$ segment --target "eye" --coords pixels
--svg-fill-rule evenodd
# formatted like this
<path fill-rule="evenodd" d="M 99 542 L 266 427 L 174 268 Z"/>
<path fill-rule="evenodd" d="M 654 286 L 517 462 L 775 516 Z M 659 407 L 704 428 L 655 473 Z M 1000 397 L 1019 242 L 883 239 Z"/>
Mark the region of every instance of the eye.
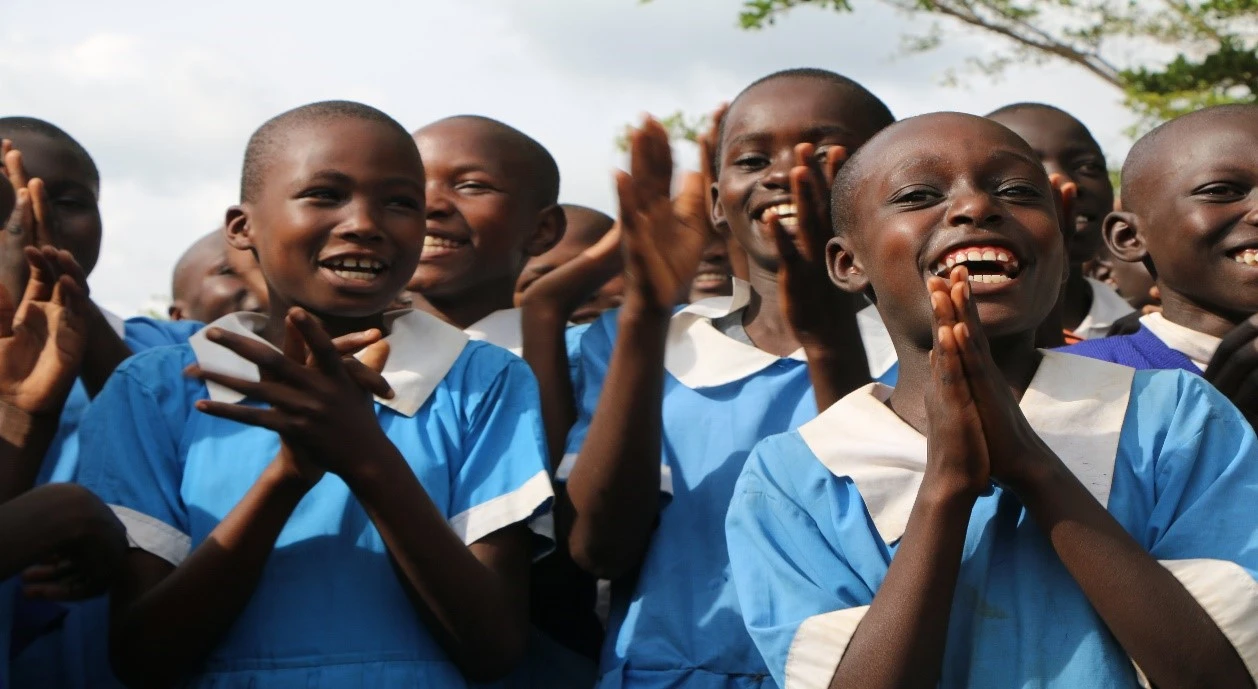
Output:
<path fill-rule="evenodd" d="M 1095 160 L 1085 160 L 1079 162 L 1075 167 L 1076 172 L 1089 176 L 1100 176 L 1108 174 L 1108 170 L 1103 162 Z"/>
<path fill-rule="evenodd" d="M 322 203 L 334 203 L 343 199 L 344 195 L 338 190 L 328 187 L 313 187 L 302 191 L 298 197 L 304 199 L 310 199 Z"/>
<path fill-rule="evenodd" d="M 455 185 L 456 190 L 472 194 L 477 194 L 486 193 L 494 190 L 493 187 L 485 182 L 477 180 L 464 180 Z"/>
<path fill-rule="evenodd" d="M 997 192 L 1002 197 L 1013 199 L 1038 199 L 1043 197 L 1042 193 L 1038 188 L 1033 185 L 1025 183 L 1010 183 L 999 188 Z"/>
<path fill-rule="evenodd" d="M 753 153 L 748 153 L 739 156 L 735 159 L 733 165 L 741 170 L 752 171 L 764 168 L 769 164 L 768 158 L 762 155 Z"/>
<path fill-rule="evenodd" d="M 1219 182 L 1204 185 L 1194 190 L 1193 195 L 1205 197 L 1211 200 L 1231 200 L 1245 196 L 1247 191 L 1234 184 Z"/>
<path fill-rule="evenodd" d="M 907 187 L 892 197 L 892 202 L 899 205 L 914 206 L 921 206 L 937 200 L 941 198 L 941 194 L 933 188 L 922 186 Z"/>
<path fill-rule="evenodd" d="M 61 195 L 52 199 L 52 204 L 58 207 L 69 210 L 83 210 L 91 208 L 94 204 L 76 195 Z"/>
<path fill-rule="evenodd" d="M 220 276 L 233 276 L 237 274 L 235 270 L 228 265 L 221 265 L 216 269 L 214 274 Z"/>
<path fill-rule="evenodd" d="M 413 210 L 421 210 L 424 204 L 417 198 L 413 196 L 403 195 L 399 195 L 388 198 L 386 204 L 392 207 L 398 207 Z"/>

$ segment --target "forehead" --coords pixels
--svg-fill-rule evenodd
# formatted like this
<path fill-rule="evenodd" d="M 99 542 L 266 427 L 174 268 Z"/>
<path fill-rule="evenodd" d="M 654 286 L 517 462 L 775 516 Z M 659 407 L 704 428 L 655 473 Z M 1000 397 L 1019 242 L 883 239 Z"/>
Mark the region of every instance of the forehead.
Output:
<path fill-rule="evenodd" d="M 1000 114 L 991 118 L 1007 127 L 1022 138 L 1041 156 L 1069 152 L 1079 152 L 1100 153 L 1100 148 L 1083 124 L 1073 117 L 1063 112 L 1042 108 L 1028 108 L 1008 113 Z"/>
<path fill-rule="evenodd" d="M 1210 118 L 1201 118 L 1198 122 L 1188 123 L 1181 130 L 1166 138 L 1145 164 L 1154 169 L 1163 171 L 1173 179 L 1188 180 L 1203 174 L 1218 173 L 1258 177 L 1258 114 L 1244 117 L 1237 116 Z"/>
<path fill-rule="evenodd" d="M 858 174 L 860 182 L 880 182 L 881 186 L 898 185 L 921 175 L 955 177 L 979 175 L 1014 169 L 1031 174 L 1038 180 L 1044 178 L 1043 167 L 1030 154 L 1024 142 L 1011 132 L 997 124 L 977 118 L 958 116 L 941 116 L 906 122 L 873 142 L 862 152 Z"/>
<path fill-rule="evenodd" d="M 799 134 L 813 128 L 835 128 L 862 140 L 867 136 L 869 116 L 861 110 L 862 103 L 854 97 L 852 89 L 842 87 L 822 79 L 809 77 L 783 77 L 760 84 L 742 94 L 727 113 L 724 124 L 724 146 L 733 143 L 741 137 L 752 136 L 781 137 L 799 141 Z"/>
<path fill-rule="evenodd" d="M 523 143 L 510 133 L 490 123 L 473 119 L 453 119 L 435 123 L 417 131 L 414 138 L 427 168 L 434 171 L 439 169 L 473 167 L 489 170 L 503 170 L 518 171 L 531 169 L 533 162 L 525 150 Z"/>
<path fill-rule="evenodd" d="M 266 171 L 265 181 L 293 182 L 321 172 L 336 172 L 362 182 L 392 181 L 413 183 L 423 186 L 423 170 L 417 150 L 409 138 L 381 123 L 355 118 L 334 118 L 296 125 L 287 130 L 278 142 L 272 145 L 271 162 Z"/>
<path fill-rule="evenodd" d="M 62 183 L 75 183 L 95 190 L 99 184 L 90 162 L 83 157 L 82 153 L 65 140 L 48 136 L 40 132 L 19 131 L 3 137 L 13 141 L 14 147 L 22 153 L 23 165 L 28 175 L 32 177 L 40 177 L 49 187 Z"/>

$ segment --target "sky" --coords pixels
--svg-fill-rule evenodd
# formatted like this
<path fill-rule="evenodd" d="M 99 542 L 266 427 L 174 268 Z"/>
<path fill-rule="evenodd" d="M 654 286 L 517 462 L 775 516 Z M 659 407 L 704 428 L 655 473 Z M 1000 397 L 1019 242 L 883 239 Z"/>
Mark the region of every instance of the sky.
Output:
<path fill-rule="evenodd" d="M 355 0 L 343 4 L 286 0 L 218 0 L 212 3 L 172 3 L 153 0 L 48 0 L 36 3 L 5 2 L 0 27 L 0 115 L 31 115 L 51 121 L 75 136 L 93 156 L 102 174 L 101 205 L 105 231 L 101 258 L 90 280 L 94 300 L 121 316 L 165 308 L 173 263 L 192 241 L 215 228 L 238 195 L 239 170 L 246 141 L 257 125 L 286 109 L 318 100 L 351 98 L 382 108 L 411 130 L 448 115 L 471 113 L 494 117 L 523 130 L 549 148 L 561 167 L 563 201 L 615 212 L 610 172 L 625 162 L 614 141 L 625 125 L 646 114 L 705 113 L 755 79 L 780 69 L 807 66 L 832 69 L 859 81 L 883 99 L 899 118 L 944 109 L 982 114 L 1007 103 L 1034 100 L 1066 108 L 1087 123 L 1115 166 L 1132 143 L 1123 132 L 1134 122 L 1117 92 L 1079 68 L 1058 64 L 1018 67 L 995 79 L 965 69 L 967 59 L 988 54 L 996 39 L 942 23 L 944 48 L 922 55 L 903 55 L 900 37 L 931 26 L 872 2 L 858 3 L 855 15 L 801 7 L 763 31 L 747 32 L 736 27 L 740 0 L 399 0 Z M 686 144 L 676 151 L 680 164 L 693 166 L 695 151 Z M 960 86 L 943 85 L 946 70 L 959 69 Z"/>

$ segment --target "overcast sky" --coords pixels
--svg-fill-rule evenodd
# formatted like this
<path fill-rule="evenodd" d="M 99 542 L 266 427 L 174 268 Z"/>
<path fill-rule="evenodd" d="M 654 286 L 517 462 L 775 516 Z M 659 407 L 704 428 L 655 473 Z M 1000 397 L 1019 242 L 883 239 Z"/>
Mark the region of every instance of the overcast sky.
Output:
<path fill-rule="evenodd" d="M 124 316 L 165 303 L 171 265 L 190 241 L 213 228 L 236 197 L 240 162 L 248 135 L 268 117 L 306 102 L 337 98 L 360 100 L 387 111 L 411 130 L 447 114 L 476 113 L 500 119 L 534 136 L 551 150 L 561 167 L 563 200 L 614 212 L 609 171 L 623 161 L 613 142 L 622 125 L 644 113 L 705 112 L 759 76 L 787 67 L 813 66 L 831 69 L 857 79 L 885 100 L 898 117 L 945 109 L 981 114 L 1006 103 L 1036 99 L 1069 109 L 1089 125 L 1115 165 L 1130 145 L 1122 131 L 1132 123 L 1116 92 L 1081 70 L 1059 65 L 1014 69 L 998 81 L 965 71 L 960 88 L 940 85 L 944 71 L 989 48 L 994 39 L 947 27 L 944 49 L 920 56 L 900 56 L 900 36 L 928 26 L 865 1 L 855 16 L 802 8 L 763 32 L 745 32 L 736 28 L 739 0 L 504 0 L 353 0 L 339 3 L 274 0 L 224 0 L 198 4 L 133 0 L 5 3 L 0 29 L 0 115 L 34 115 L 54 122 L 78 138 L 93 155 L 102 173 L 103 252 L 91 280 L 94 298 Z M 682 150 L 679 159 L 693 162 L 694 151 Z"/>

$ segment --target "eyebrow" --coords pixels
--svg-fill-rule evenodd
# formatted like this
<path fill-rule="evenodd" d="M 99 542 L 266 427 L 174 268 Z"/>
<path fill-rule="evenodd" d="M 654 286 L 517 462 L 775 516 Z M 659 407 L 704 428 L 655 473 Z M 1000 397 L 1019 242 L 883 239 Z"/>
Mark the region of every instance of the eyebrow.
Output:
<path fill-rule="evenodd" d="M 817 140 L 830 136 L 850 136 L 851 132 L 842 126 L 834 125 L 818 125 L 805 129 L 801 134 L 800 143 Z M 747 143 L 758 143 L 772 137 L 771 135 L 763 132 L 753 132 L 734 137 L 726 144 L 726 148 L 731 148 L 737 145 Z"/>
<path fill-rule="evenodd" d="M 317 171 L 309 176 L 309 179 L 325 179 L 344 184 L 350 184 L 354 183 L 354 179 L 350 176 L 338 170 L 331 169 Z M 403 176 L 394 176 L 383 179 L 383 184 L 388 185 L 398 184 L 411 186 L 418 188 L 423 185 L 417 180 Z"/>

